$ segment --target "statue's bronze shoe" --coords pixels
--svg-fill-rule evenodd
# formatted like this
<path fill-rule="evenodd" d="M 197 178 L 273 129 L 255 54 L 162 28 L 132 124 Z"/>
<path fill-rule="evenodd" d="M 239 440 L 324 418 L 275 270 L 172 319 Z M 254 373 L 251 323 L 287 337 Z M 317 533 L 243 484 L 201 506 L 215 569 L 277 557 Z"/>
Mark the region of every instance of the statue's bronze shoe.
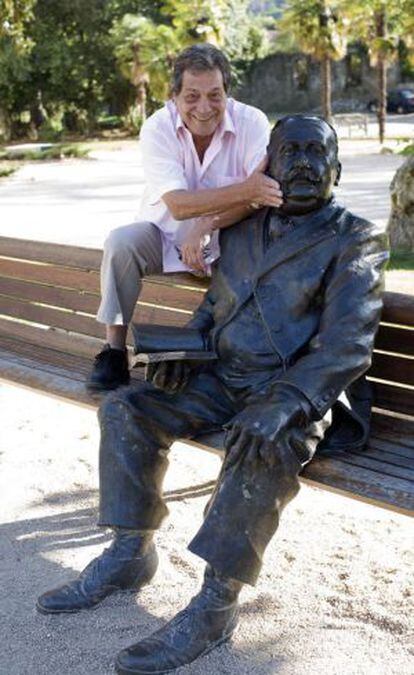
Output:
<path fill-rule="evenodd" d="M 45 593 L 38 598 L 36 607 L 38 611 L 45 614 L 56 613 L 71 613 L 90 608 L 96 605 L 109 595 L 116 591 L 129 589 L 138 590 L 149 582 L 155 574 L 158 564 L 158 556 L 153 542 L 143 548 L 131 540 L 131 535 L 117 535 L 112 545 L 99 556 L 90 562 L 76 580 Z"/>
<path fill-rule="evenodd" d="M 228 588 L 218 588 L 205 583 L 199 594 L 193 598 L 189 605 L 162 628 L 147 638 L 119 653 L 115 665 L 118 675 L 142 674 L 153 675 L 168 672 L 190 663 L 230 639 L 237 625 L 238 615 L 237 594 L 226 592 Z"/>

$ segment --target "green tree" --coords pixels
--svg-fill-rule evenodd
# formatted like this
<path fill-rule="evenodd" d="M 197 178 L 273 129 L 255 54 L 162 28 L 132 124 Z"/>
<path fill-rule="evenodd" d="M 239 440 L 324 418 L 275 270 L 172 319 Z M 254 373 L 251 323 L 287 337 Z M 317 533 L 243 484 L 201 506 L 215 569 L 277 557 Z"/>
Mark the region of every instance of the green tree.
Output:
<path fill-rule="evenodd" d="M 110 33 L 118 66 L 124 77 L 128 79 L 135 89 L 135 111 L 141 122 L 145 120 L 146 112 L 147 88 L 150 87 L 152 99 L 159 104 L 168 96 L 168 86 L 172 62 L 179 48 L 176 33 L 173 27 L 162 24 L 155 24 L 151 19 L 141 16 L 127 14 L 121 19 L 114 22 Z"/>
<path fill-rule="evenodd" d="M 247 14 L 248 0 L 215 0 L 164 0 L 161 12 L 165 23 L 157 23 L 146 17 L 129 14 L 114 22 L 111 32 L 114 51 L 120 71 L 127 80 L 134 86 L 136 94 L 134 108 L 138 126 L 140 120 L 145 120 L 147 91 L 155 105 L 161 105 L 167 96 L 173 61 L 176 55 L 184 48 L 192 44 L 205 41 L 215 44 L 224 50 L 232 61 L 247 61 L 260 55 L 264 33 L 257 21 Z"/>
<path fill-rule="evenodd" d="M 17 47 L 24 48 L 30 45 L 26 32 L 27 25 L 33 16 L 33 8 L 37 0 L 3 0 L 0 4 L 0 38 L 8 38 L 14 41 Z"/>
<path fill-rule="evenodd" d="M 12 131 L 12 117 L 11 112 L 16 102 L 24 98 L 24 90 L 30 79 L 30 71 L 28 55 L 33 46 L 33 42 L 28 33 L 28 26 L 33 16 L 33 8 L 36 0 L 1 0 L 0 5 L 0 137 L 9 138 Z"/>
<path fill-rule="evenodd" d="M 42 101 L 51 120 L 60 118 L 75 131 L 93 129 L 98 114 L 105 107 L 109 106 L 119 112 L 128 108 L 134 94 L 133 87 L 122 77 L 117 68 L 110 33 L 112 23 L 127 13 L 144 14 L 157 21 L 165 21 L 160 14 L 161 1 L 137 0 L 40 0 L 31 2 L 31 14 L 28 10 L 29 2 L 7 0 L 6 5 L 18 6 L 19 12 L 5 14 L 5 5 L 1 5 L 2 26 L 6 23 L 14 26 L 13 33 L 17 31 L 17 25 L 24 28 L 24 38 L 30 47 L 18 54 L 10 35 L 0 35 L 0 105 L 9 127 L 16 127 L 23 112 L 35 109 L 38 103 Z"/>
<path fill-rule="evenodd" d="M 279 28 L 282 32 L 290 35 L 302 51 L 310 55 L 316 60 L 320 62 L 321 78 L 321 105 L 324 117 L 328 120 L 332 118 L 331 97 L 331 62 L 344 56 L 346 48 L 346 25 L 340 11 L 342 3 L 326 0 L 287 0 L 284 12 L 278 23 Z"/>

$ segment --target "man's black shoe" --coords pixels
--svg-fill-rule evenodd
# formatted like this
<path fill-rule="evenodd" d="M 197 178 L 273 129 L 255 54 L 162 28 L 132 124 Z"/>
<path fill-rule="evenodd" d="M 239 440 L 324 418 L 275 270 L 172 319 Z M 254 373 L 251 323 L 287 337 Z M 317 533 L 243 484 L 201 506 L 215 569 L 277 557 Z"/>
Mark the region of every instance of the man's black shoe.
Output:
<path fill-rule="evenodd" d="M 152 675 L 165 673 L 190 663 L 230 639 L 237 625 L 238 617 L 237 596 L 242 584 L 234 580 L 221 578 L 207 572 L 202 589 L 192 600 L 189 605 L 162 628 L 147 638 L 119 653 L 115 665 L 118 675 L 143 674 Z"/>
<path fill-rule="evenodd" d="M 118 529 L 113 544 L 86 567 L 76 580 L 60 587 L 47 592 L 39 597 L 36 607 L 38 611 L 44 614 L 57 613 L 71 613 L 90 608 L 102 601 L 106 597 L 116 591 L 130 589 L 138 590 L 149 582 L 155 574 L 158 564 L 158 556 L 154 545 L 151 540 L 152 535 L 140 535 L 127 530 L 123 531 Z"/>
<path fill-rule="evenodd" d="M 130 380 L 130 375 L 128 365 L 128 361 L 127 350 L 115 349 L 111 348 L 109 344 L 106 344 L 101 352 L 95 356 L 95 361 L 91 372 L 86 383 L 86 387 L 89 392 L 101 392 L 115 389 L 120 386 L 129 384 Z"/>

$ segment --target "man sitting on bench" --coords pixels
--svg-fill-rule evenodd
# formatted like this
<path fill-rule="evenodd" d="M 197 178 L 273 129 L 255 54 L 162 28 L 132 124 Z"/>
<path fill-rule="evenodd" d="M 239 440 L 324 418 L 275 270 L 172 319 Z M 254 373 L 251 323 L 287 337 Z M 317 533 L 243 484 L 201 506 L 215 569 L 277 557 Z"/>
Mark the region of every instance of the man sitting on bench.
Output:
<path fill-rule="evenodd" d="M 105 241 L 101 271 L 101 301 L 96 320 L 106 325 L 107 344 L 96 357 L 86 384 L 89 393 L 102 393 L 130 382 L 126 344 L 127 330 L 142 288 L 142 280 L 146 275 L 183 271 L 207 273 L 209 264 L 218 256 L 217 239 L 219 230 L 243 220 L 259 206 L 280 206 L 282 196 L 277 182 L 264 174 L 266 149 L 269 138 L 269 124 L 265 115 L 259 110 L 228 97 L 230 85 L 230 65 L 224 54 L 213 45 L 204 43 L 189 46 L 176 58 L 171 85 L 172 98 L 146 121 L 141 130 L 140 142 L 146 186 L 142 198 L 140 222 L 114 229 Z"/>
<path fill-rule="evenodd" d="M 359 447 L 365 442 L 368 431 L 361 401 L 350 387 L 369 367 L 373 342 L 381 311 L 382 270 L 387 259 L 386 238 L 375 226 L 338 205 L 332 196 L 333 185 L 338 183 L 340 171 L 336 133 L 326 121 L 314 116 L 295 115 L 283 118 L 273 129 L 269 146 L 269 175 L 280 182 L 284 197 L 282 209 L 266 208 L 220 234 L 221 257 L 214 270 L 210 288 L 190 324 L 206 334 L 219 359 L 211 365 L 193 369 L 165 363 L 157 367 L 151 383 L 122 388 L 109 395 L 101 407 L 100 502 L 100 525 L 114 528 L 114 542 L 71 583 L 40 596 L 37 606 L 42 613 L 72 612 L 91 607 L 116 590 L 141 587 L 150 581 L 157 568 L 157 556 L 152 536 L 168 512 L 162 496 L 162 481 L 167 468 L 168 448 L 175 439 L 193 437 L 203 432 L 226 428 L 225 459 L 213 494 L 206 508 L 204 522 L 188 548 L 207 562 L 202 588 L 189 604 L 160 630 L 117 655 L 117 673 L 162 673 L 191 662 L 231 637 L 236 625 L 238 596 L 243 584 L 256 584 L 264 552 L 278 525 L 282 510 L 299 490 L 298 474 L 311 459 L 322 439 L 331 447 Z"/>

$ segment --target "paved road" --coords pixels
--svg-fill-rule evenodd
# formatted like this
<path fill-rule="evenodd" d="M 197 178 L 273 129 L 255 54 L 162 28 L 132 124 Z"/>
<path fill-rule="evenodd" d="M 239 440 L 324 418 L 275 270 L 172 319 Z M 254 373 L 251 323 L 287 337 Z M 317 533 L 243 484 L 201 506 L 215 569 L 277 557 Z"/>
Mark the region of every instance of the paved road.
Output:
<path fill-rule="evenodd" d="M 93 153 L 93 158 L 88 160 L 67 160 L 63 162 L 38 162 L 25 165 L 13 176 L 0 182 L 0 235 L 97 247 L 101 247 L 107 233 L 114 227 L 131 222 L 137 218 L 144 179 L 138 142 L 128 141 L 117 150 L 100 150 Z M 343 140 L 341 144 L 341 156 L 343 164 L 343 177 L 337 195 L 350 209 L 385 226 L 387 221 L 390 207 L 389 194 L 389 184 L 402 159 L 401 155 L 381 155 L 375 152 L 377 145 L 375 141 L 358 142 Z"/>

